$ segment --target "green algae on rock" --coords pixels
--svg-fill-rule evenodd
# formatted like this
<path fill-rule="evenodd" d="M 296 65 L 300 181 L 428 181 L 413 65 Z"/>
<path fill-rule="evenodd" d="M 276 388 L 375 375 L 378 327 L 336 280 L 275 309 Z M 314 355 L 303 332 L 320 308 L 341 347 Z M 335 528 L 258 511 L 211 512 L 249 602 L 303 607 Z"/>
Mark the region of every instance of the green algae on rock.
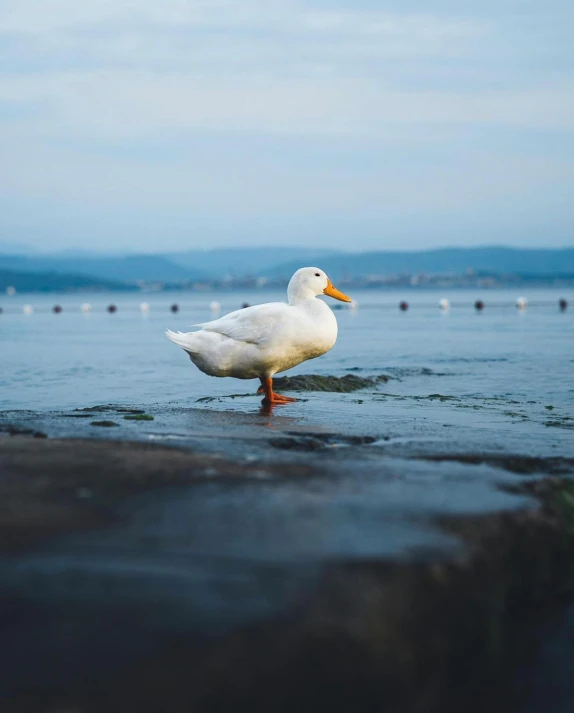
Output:
<path fill-rule="evenodd" d="M 380 375 L 372 377 L 362 377 L 350 373 L 340 377 L 325 375 L 310 374 L 308 375 L 299 375 L 291 377 L 279 377 L 274 379 L 274 385 L 276 389 L 291 391 L 310 391 L 344 393 L 349 393 L 370 387 L 375 387 L 381 383 L 385 383 L 391 378 L 386 375 Z"/>
<path fill-rule="evenodd" d="M 143 413 L 139 413 L 137 414 L 128 414 L 124 416 L 124 420 L 143 421 L 151 421 L 155 419 L 152 415 Z"/>
<path fill-rule="evenodd" d="M 143 414 L 146 412 L 142 409 L 108 404 L 106 405 L 98 405 L 90 407 L 81 408 L 75 409 L 76 412 L 95 413 L 105 413 L 109 412 L 135 414 Z"/>

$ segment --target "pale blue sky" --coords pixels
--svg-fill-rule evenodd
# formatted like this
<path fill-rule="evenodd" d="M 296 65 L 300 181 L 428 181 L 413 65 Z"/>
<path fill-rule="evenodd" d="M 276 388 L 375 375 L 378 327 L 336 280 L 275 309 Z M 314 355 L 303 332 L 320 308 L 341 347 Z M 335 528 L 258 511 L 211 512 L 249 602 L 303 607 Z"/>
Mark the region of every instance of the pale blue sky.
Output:
<path fill-rule="evenodd" d="M 571 38 L 574 16 L 572 1 L 484 0 L 470 3 L 443 0 L 341 3 L 324 0 L 162 0 L 11 0 L 0 5 L 0 241 L 21 242 L 45 249 L 82 248 L 147 251 L 277 243 L 350 249 L 396 249 L 479 244 L 560 246 L 574 243 L 574 44 Z"/>

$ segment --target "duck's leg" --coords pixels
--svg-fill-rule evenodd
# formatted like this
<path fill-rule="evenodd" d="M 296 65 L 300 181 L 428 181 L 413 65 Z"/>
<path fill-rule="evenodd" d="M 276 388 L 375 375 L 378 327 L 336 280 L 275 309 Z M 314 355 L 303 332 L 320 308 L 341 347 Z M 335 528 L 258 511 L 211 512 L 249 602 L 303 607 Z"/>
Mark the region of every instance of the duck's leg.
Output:
<path fill-rule="evenodd" d="M 273 385 L 272 378 L 268 378 L 260 377 L 263 391 L 265 395 L 263 402 L 269 404 L 282 404 L 296 402 L 295 398 L 278 394 L 273 391 Z"/>

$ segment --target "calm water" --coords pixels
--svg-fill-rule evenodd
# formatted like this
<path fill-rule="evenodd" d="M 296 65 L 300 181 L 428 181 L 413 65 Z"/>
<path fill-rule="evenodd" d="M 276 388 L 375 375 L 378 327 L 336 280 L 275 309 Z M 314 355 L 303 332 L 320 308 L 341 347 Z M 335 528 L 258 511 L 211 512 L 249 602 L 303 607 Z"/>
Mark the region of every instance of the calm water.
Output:
<path fill-rule="evenodd" d="M 285 299 L 281 293 L 261 292 L 250 294 L 173 293 L 169 295 L 21 295 L 3 300 L 4 313 L 0 316 L 1 402 L 3 408 L 45 409 L 66 408 L 104 402 L 164 403 L 175 400 L 189 402 L 206 395 L 221 395 L 254 390 L 255 382 L 209 378 L 195 369 L 182 351 L 167 341 L 163 333 L 165 327 L 186 331 L 191 324 L 212 319 L 208 304 L 218 296 L 223 313 L 239 307 L 244 300 L 253 303 Z M 360 308 L 354 312 L 344 308 L 336 312 L 340 328 L 338 343 L 330 353 L 319 359 L 302 365 L 291 373 L 317 372 L 341 375 L 351 368 L 371 373 L 425 367 L 455 373 L 457 389 L 461 394 L 495 397 L 513 395 L 520 399 L 543 399 L 553 405 L 569 406 L 574 388 L 574 292 L 537 289 L 528 295 L 530 305 L 524 313 L 515 309 L 516 290 L 498 290 L 479 293 L 460 291 L 445 294 L 422 290 L 402 292 L 354 291 Z M 438 299 L 445 296 L 455 305 L 447 314 L 438 309 Z M 487 303 L 483 314 L 475 313 L 472 305 L 478 296 Z M 558 299 L 563 296 L 570 300 L 570 310 L 559 314 Z M 398 301 L 406 298 L 412 306 L 406 314 L 397 310 Z M 91 302 L 92 312 L 84 315 L 80 310 L 81 302 Z M 27 317 L 21 310 L 26 303 L 34 306 L 35 313 Z M 139 303 L 148 301 L 151 309 L 146 316 L 140 312 Z M 118 306 L 117 314 L 108 314 L 104 308 L 112 302 Z M 179 302 L 180 312 L 172 315 L 168 305 Z M 62 314 L 50 313 L 54 303 L 63 306 Z"/>
<path fill-rule="evenodd" d="M 362 291 L 352 294 L 359 304 L 358 310 L 338 309 L 339 339 L 332 352 L 289 372 L 343 375 L 353 370 L 360 374 L 386 373 L 394 378 L 379 389 L 380 394 L 335 395 L 336 410 L 331 396 L 309 394 L 307 402 L 277 410 L 277 419 L 291 419 L 295 425 L 337 423 L 352 430 L 380 431 L 382 417 L 389 426 L 402 418 L 412 426 L 414 417 L 440 421 L 441 425 L 478 427 L 539 436 L 541 442 L 566 444 L 572 435 L 574 392 L 574 292 L 550 290 L 532 290 L 526 312 L 515 309 L 515 290 L 435 292 L 422 290 L 401 292 Z M 224 313 L 240 306 L 243 301 L 252 303 L 284 298 L 278 293 L 261 292 L 249 294 L 227 293 L 220 295 L 205 293 L 70 295 L 19 295 L 3 300 L 4 313 L 0 315 L 0 409 L 30 410 L 41 413 L 108 403 L 138 404 L 157 408 L 168 405 L 255 415 L 261 400 L 253 395 L 234 399 L 225 398 L 235 394 L 254 394 L 256 382 L 211 378 L 199 372 L 180 349 L 168 341 L 163 334 L 165 327 L 185 331 L 192 324 L 211 319 L 210 302 L 217 297 Z M 447 313 L 437 308 L 440 297 L 449 298 L 453 306 Z M 562 314 L 557 307 L 560 296 L 569 300 L 570 308 Z M 474 311 L 474 299 L 482 298 L 487 306 L 481 314 Z M 399 300 L 406 298 L 412 307 L 404 314 L 397 309 Z M 81 302 L 91 302 L 92 312 L 84 315 L 80 310 Z M 149 314 L 142 314 L 138 307 L 144 299 L 150 304 Z M 26 303 L 34 306 L 34 314 L 27 316 L 21 310 Z M 168 305 L 178 302 L 181 310 L 172 315 Z M 114 302 L 119 310 L 109 315 L 105 307 Z M 221 397 L 221 401 L 196 402 L 202 397 Z M 61 315 L 50 312 L 55 303 L 62 305 Z"/>

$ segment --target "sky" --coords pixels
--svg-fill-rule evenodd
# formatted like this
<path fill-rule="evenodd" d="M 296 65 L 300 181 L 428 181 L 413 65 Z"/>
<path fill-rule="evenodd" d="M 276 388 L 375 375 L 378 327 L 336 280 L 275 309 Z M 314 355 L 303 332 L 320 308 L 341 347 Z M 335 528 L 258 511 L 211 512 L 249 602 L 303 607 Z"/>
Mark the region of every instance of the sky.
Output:
<path fill-rule="evenodd" d="M 44 251 L 78 249 L 149 252 L 245 245 L 288 245 L 349 250 L 416 249 L 450 245 L 566 246 L 574 244 L 574 4 L 569 0 L 391 0 L 343 2 L 320 0 L 8 0 L 0 5 L 0 244 L 21 244 Z"/>

